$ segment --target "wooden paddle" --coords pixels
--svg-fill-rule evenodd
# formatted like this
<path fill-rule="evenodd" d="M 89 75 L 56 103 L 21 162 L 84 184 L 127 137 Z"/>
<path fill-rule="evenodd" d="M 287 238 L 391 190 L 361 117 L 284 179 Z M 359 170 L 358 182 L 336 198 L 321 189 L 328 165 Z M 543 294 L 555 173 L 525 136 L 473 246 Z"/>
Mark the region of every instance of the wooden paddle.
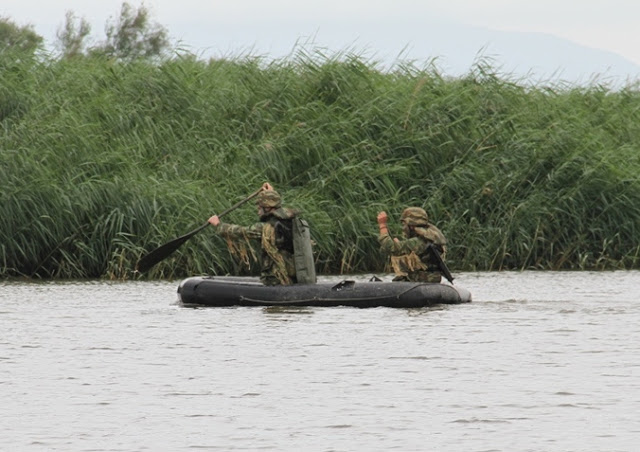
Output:
<path fill-rule="evenodd" d="M 207 222 L 196 229 L 165 244 L 159 247 L 142 257 L 138 263 L 137 267 L 137 271 L 141 272 L 145 272 L 155 265 L 169 256 L 183 244 L 192 237 L 211 224 Z M 261 188 L 246 198 L 240 201 L 231 207 L 219 214 L 218 217 L 221 217 L 229 213 L 255 197 L 265 189 L 262 186 Z"/>

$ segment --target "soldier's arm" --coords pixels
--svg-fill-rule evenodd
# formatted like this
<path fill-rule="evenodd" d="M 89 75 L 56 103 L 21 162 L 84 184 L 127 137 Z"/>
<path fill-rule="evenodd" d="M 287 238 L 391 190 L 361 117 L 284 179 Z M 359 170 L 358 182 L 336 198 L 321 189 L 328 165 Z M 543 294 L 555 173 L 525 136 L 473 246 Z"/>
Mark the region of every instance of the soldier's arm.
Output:
<path fill-rule="evenodd" d="M 262 235 L 264 223 L 256 223 L 248 227 L 227 223 L 219 223 L 216 229 L 217 229 L 218 234 L 225 238 L 233 239 L 239 239 L 260 240 Z"/>
<path fill-rule="evenodd" d="M 388 218 L 386 212 L 382 211 L 377 214 L 377 221 L 379 228 L 379 233 L 378 240 L 382 251 L 387 254 L 393 254 L 393 247 L 395 243 L 399 243 L 397 239 L 392 239 L 389 233 L 387 224 Z"/>
<path fill-rule="evenodd" d="M 387 233 L 385 234 L 380 234 L 379 241 L 382 251 L 391 255 L 402 255 L 411 253 L 412 251 L 420 255 L 426 248 L 426 243 L 418 238 L 416 237 L 403 240 L 394 239 Z"/>

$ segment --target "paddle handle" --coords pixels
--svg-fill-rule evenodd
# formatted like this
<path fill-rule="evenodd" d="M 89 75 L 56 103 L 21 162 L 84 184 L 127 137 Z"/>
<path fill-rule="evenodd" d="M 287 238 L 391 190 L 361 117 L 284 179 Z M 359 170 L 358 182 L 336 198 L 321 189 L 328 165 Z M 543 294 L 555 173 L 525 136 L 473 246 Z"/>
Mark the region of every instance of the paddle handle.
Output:
<path fill-rule="evenodd" d="M 264 189 L 264 187 L 262 187 L 247 197 L 225 210 L 221 213 L 217 215 L 219 218 L 229 213 L 254 198 L 261 193 Z"/>
<path fill-rule="evenodd" d="M 140 259 L 137 266 L 137 271 L 144 272 L 148 270 L 153 266 L 170 255 L 189 239 L 210 225 L 208 221 L 196 229 L 165 244 L 157 248 Z M 221 217 L 234 210 L 255 197 L 265 189 L 262 186 L 261 188 L 244 199 L 219 214 L 218 217 Z"/>
<path fill-rule="evenodd" d="M 261 192 L 265 189 L 262 186 L 261 188 L 247 197 L 225 210 L 221 213 L 217 215 L 219 218 L 229 213 L 257 196 Z M 191 237 L 195 235 L 211 224 L 208 221 L 196 229 L 174 240 L 181 240 L 181 244 L 182 243 Z"/>

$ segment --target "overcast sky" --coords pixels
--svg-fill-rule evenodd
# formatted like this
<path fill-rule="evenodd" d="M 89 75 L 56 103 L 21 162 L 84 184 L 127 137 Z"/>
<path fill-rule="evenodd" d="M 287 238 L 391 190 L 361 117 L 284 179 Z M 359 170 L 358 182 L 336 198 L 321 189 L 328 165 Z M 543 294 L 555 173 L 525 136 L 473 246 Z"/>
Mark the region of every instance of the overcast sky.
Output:
<path fill-rule="evenodd" d="M 135 7 L 144 4 L 150 11 L 153 20 L 166 28 L 170 36 L 194 53 L 206 56 L 221 56 L 249 51 L 278 58 L 289 54 L 297 43 L 310 43 L 332 50 L 352 49 L 380 61 L 406 59 L 427 61 L 435 57 L 444 70 L 453 74 L 464 72 L 479 54 L 492 58 L 508 72 L 533 70 L 542 74 L 557 69 L 570 79 L 586 71 L 637 78 L 640 74 L 640 1 L 632 0 L 320 0 L 148 0 L 132 0 L 128 3 Z M 0 16 L 10 18 L 19 25 L 31 24 L 49 43 L 53 43 L 56 31 L 64 22 L 66 11 L 72 11 L 92 24 L 92 35 L 95 41 L 103 40 L 105 23 L 119 15 L 123 0 L 0 0 Z"/>

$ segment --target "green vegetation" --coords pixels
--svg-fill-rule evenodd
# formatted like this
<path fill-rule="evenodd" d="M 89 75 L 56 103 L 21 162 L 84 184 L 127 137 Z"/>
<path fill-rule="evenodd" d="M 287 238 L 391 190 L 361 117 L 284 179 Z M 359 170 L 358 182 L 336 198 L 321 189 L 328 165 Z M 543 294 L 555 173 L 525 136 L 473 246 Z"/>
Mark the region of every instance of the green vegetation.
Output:
<path fill-rule="evenodd" d="M 211 214 L 224 210 L 269 180 L 284 197 L 285 205 L 300 208 L 312 227 L 319 274 L 381 272 L 386 264 L 378 252 L 376 214 L 383 209 L 390 214 L 392 233 L 400 234 L 398 219 L 404 206 L 422 206 L 451 242 L 447 261 L 452 271 L 523 269 L 600 269 L 640 267 L 640 93 L 634 84 L 617 90 L 602 86 L 530 86 L 502 77 L 481 61 L 465 78 L 447 79 L 434 68 L 405 64 L 386 72 L 355 54 L 324 55 L 301 51 L 291 59 L 269 62 L 253 57 L 205 61 L 185 54 L 151 61 L 143 46 L 132 46 L 136 59 L 108 52 L 82 51 L 82 27 L 68 26 L 68 53 L 57 59 L 18 58 L 0 47 L 0 277 L 83 278 L 132 278 L 137 260 L 148 251 L 203 224 Z M 151 278 L 171 278 L 203 273 L 244 272 L 212 229 L 203 231 L 147 274 Z M 225 220 L 248 225 L 258 217 L 251 203 L 228 215 Z"/>
<path fill-rule="evenodd" d="M 14 58 L 19 57 L 23 58 L 33 56 L 37 50 L 42 49 L 43 38 L 35 33 L 32 26 L 20 26 L 5 18 L 0 17 L 0 50 L 5 54 L 11 52 Z"/>

